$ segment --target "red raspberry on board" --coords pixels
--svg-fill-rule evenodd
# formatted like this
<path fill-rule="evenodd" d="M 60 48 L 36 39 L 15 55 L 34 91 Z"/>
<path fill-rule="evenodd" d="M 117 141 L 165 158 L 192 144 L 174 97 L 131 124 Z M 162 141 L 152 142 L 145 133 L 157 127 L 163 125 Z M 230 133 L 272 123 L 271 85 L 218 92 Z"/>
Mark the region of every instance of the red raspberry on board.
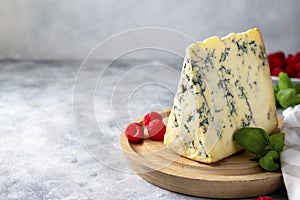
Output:
<path fill-rule="evenodd" d="M 147 114 L 144 116 L 143 122 L 144 126 L 145 126 L 147 127 L 150 122 L 156 119 L 162 120 L 162 117 L 159 113 L 155 112 L 151 112 Z"/>
<path fill-rule="evenodd" d="M 133 143 L 138 143 L 142 142 L 144 135 L 144 130 L 141 124 L 137 123 L 130 123 L 127 127 L 125 131 L 125 134 L 128 140 Z"/>
<path fill-rule="evenodd" d="M 149 136 L 150 139 L 153 140 L 157 141 L 161 141 L 165 138 L 164 137 L 166 131 L 166 127 L 164 123 L 160 120 L 158 119 L 154 119 L 156 120 L 151 121 L 147 127 Z"/>

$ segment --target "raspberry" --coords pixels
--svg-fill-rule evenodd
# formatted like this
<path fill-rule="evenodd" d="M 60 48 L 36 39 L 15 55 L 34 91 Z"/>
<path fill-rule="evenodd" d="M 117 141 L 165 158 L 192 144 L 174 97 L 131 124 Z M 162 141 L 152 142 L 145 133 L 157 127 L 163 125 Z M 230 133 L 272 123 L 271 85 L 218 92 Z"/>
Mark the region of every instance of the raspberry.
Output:
<path fill-rule="evenodd" d="M 300 71 L 298 71 L 295 76 L 295 78 L 300 78 Z"/>
<path fill-rule="evenodd" d="M 295 71 L 293 67 L 294 66 L 289 65 L 291 66 L 287 66 L 285 70 L 284 70 L 288 75 L 290 77 L 294 77 Z"/>
<path fill-rule="evenodd" d="M 144 130 L 142 126 L 138 123 L 132 123 L 128 125 L 125 131 L 125 134 L 129 141 L 133 143 L 138 143 L 142 141 L 144 136 Z"/>
<path fill-rule="evenodd" d="M 277 52 L 276 52 L 268 55 L 268 59 L 269 59 L 273 60 L 271 59 L 275 58 L 285 59 L 285 54 L 281 51 Z"/>
<path fill-rule="evenodd" d="M 272 197 L 268 196 L 258 196 L 260 197 L 256 197 L 255 200 L 274 200 Z"/>
<path fill-rule="evenodd" d="M 274 68 L 274 70 L 273 68 L 271 72 L 272 76 L 278 76 L 280 72 L 283 72 L 283 69 L 279 68 Z"/>
<path fill-rule="evenodd" d="M 294 67 L 294 69 L 298 72 L 300 72 L 300 62 L 298 62 Z"/>
<path fill-rule="evenodd" d="M 150 122 L 155 119 L 163 120 L 162 119 L 162 117 L 159 113 L 155 112 L 152 112 L 148 113 L 148 114 L 144 116 L 143 122 L 144 126 L 145 126 L 147 127 Z"/>
<path fill-rule="evenodd" d="M 151 139 L 157 141 L 161 141 L 165 138 L 164 137 L 166 131 L 166 127 L 164 123 L 160 120 L 158 119 L 154 119 L 156 120 L 151 121 L 147 127 L 150 140 Z"/>
<path fill-rule="evenodd" d="M 272 67 L 270 68 L 283 68 L 285 63 L 285 60 L 283 59 L 281 59 L 277 57 L 276 57 L 272 59 L 271 64 L 272 62 Z"/>
<path fill-rule="evenodd" d="M 282 51 L 280 51 L 268 55 L 268 59 L 270 70 L 272 76 L 278 76 L 280 72 L 284 72 L 287 73 L 290 78 L 294 78 L 299 77 L 300 67 L 300 52 L 298 52 L 294 55 L 292 54 L 288 54 L 286 58 L 284 54 Z"/>
<path fill-rule="evenodd" d="M 295 56 L 294 58 L 295 62 L 299 63 L 300 61 L 300 52 L 298 52 Z"/>
<path fill-rule="evenodd" d="M 291 54 L 289 54 L 286 59 L 286 64 L 288 65 L 295 64 L 295 60 L 293 55 Z"/>

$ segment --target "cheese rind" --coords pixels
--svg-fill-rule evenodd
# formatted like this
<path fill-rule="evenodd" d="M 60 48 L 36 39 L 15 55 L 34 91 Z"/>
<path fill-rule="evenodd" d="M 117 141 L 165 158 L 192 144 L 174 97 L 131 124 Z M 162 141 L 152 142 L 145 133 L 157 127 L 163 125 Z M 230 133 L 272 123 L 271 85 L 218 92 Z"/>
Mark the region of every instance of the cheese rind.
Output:
<path fill-rule="evenodd" d="M 171 112 L 168 120 L 164 143 L 177 153 L 191 159 L 207 163 L 216 162 L 233 154 L 241 150 L 233 140 L 233 133 L 238 129 L 244 127 L 259 127 L 265 129 L 268 133 L 277 128 L 277 119 L 275 101 L 269 67 L 266 56 L 264 44 L 260 31 L 256 28 L 237 34 L 232 33 L 223 38 L 215 37 L 208 38 L 204 41 L 193 44 L 188 47 L 182 69 L 181 76 Z"/>

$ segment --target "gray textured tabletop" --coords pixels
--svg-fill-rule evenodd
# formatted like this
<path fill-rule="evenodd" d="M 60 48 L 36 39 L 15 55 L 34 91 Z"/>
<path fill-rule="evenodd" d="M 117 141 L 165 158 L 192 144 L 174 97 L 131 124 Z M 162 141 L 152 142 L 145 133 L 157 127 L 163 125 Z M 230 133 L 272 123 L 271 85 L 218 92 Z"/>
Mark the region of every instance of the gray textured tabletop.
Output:
<path fill-rule="evenodd" d="M 0 199 L 96 199 L 201 199 L 171 192 L 152 185 L 141 178 L 130 170 L 119 146 L 119 135 L 129 122 L 151 110 L 158 110 L 171 107 L 180 72 L 181 62 L 145 62 L 121 59 L 109 64 L 104 61 L 92 61 L 84 63 L 80 69 L 81 61 L 53 61 L 49 62 L 19 61 L 0 61 L 0 68 L 0 114 Z M 281 190 L 274 194 L 270 194 L 276 199 L 287 199 L 285 191 Z"/>

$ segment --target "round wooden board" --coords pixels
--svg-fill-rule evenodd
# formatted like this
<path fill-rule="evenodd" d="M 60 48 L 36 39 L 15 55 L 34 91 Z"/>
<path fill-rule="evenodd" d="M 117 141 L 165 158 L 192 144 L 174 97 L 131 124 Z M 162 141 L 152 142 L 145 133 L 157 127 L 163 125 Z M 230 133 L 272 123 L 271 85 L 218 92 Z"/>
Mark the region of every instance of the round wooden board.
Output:
<path fill-rule="evenodd" d="M 211 198 L 245 198 L 258 196 L 272 193 L 283 187 L 283 181 L 281 172 L 268 172 L 264 171 L 259 167 L 258 162 L 249 160 L 254 156 L 244 151 L 242 151 L 220 161 L 212 164 L 206 164 L 195 161 L 179 156 L 167 148 L 163 143 L 146 139 L 140 144 L 129 143 L 123 132 L 120 137 L 120 143 L 123 151 L 128 161 L 131 168 L 140 176 L 147 181 L 162 188 L 179 193 L 200 197 Z M 161 112 L 166 122 L 170 111 L 168 110 Z M 136 121 L 141 122 L 142 118 Z"/>

